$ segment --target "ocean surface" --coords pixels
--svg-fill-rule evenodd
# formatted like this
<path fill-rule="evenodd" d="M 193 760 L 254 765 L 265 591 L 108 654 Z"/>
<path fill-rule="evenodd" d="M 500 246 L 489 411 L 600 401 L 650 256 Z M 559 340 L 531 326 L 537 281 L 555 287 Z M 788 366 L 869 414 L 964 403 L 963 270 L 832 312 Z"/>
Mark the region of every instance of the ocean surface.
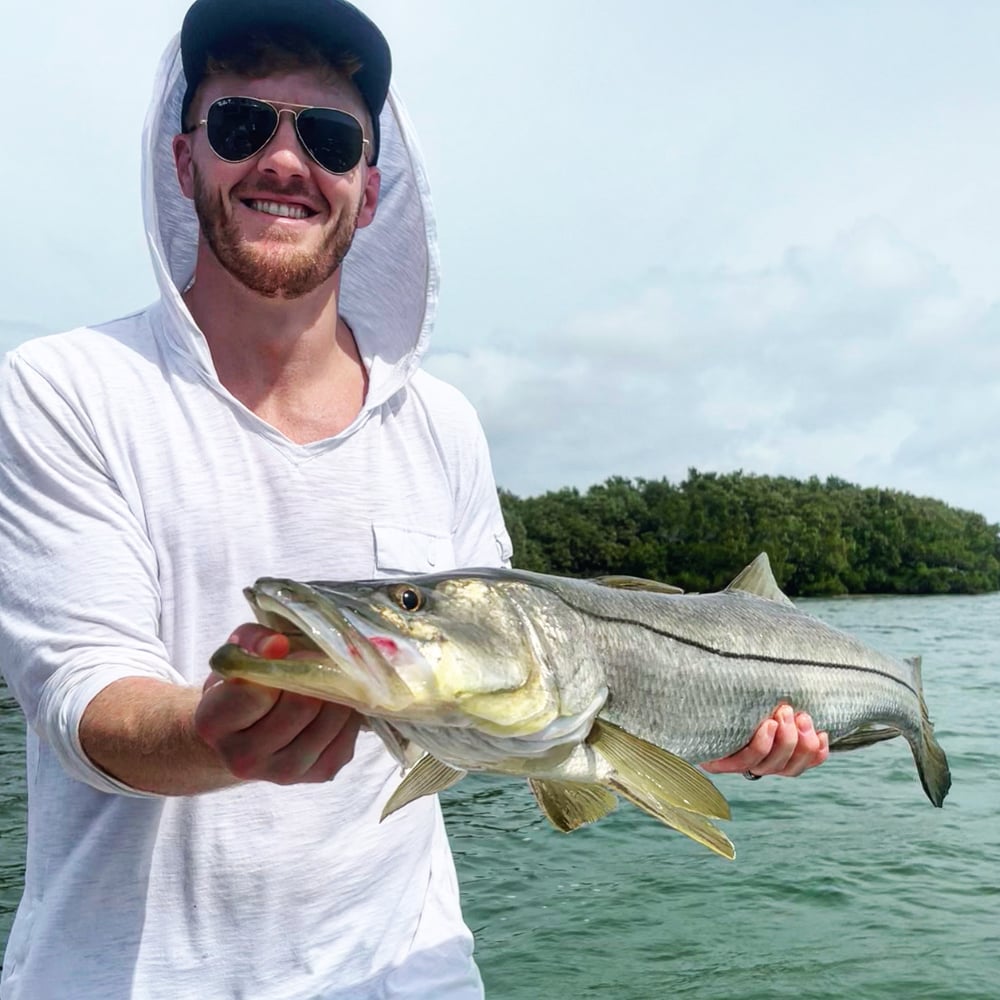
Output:
<path fill-rule="evenodd" d="M 477 936 L 477 955 L 491 1000 L 570 998 L 751 1000 L 851 998 L 855 1000 L 999 1000 L 1000 980 L 1000 593 L 977 597 L 884 597 L 801 602 L 809 611 L 897 656 L 922 655 L 926 698 L 954 777 L 944 809 L 933 809 L 921 790 L 908 748 L 901 740 L 837 757 L 798 780 L 715 777 L 732 806 L 733 820 L 723 825 L 738 849 L 735 863 L 727 862 L 623 803 L 611 817 L 570 835 L 557 834 L 540 815 L 524 782 L 472 776 L 445 795 L 445 809 L 462 885 L 466 917 Z M 14 705 L 0 699 L 0 945 L 5 941 L 20 892 L 24 850 L 23 723 Z"/>

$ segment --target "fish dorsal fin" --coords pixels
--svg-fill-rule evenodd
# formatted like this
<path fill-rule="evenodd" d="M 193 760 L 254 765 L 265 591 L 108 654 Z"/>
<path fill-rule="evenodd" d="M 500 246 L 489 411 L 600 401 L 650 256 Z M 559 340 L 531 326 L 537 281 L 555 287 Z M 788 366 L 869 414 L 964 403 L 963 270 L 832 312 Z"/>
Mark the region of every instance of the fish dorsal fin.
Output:
<path fill-rule="evenodd" d="M 740 591 L 781 604 L 793 606 L 793 602 L 782 592 L 774 577 L 767 554 L 763 551 L 747 566 L 734 579 L 724 590 L 729 591 Z"/>
<path fill-rule="evenodd" d="M 563 832 L 570 832 L 584 825 L 601 819 L 617 808 L 617 798 L 611 791 L 599 785 L 564 782 L 529 778 L 528 783 L 541 811 L 555 828 Z"/>
<path fill-rule="evenodd" d="M 682 810 L 700 815 L 729 820 L 731 814 L 727 801 L 710 780 L 694 766 L 680 757 L 640 738 L 602 719 L 596 719 L 587 741 L 614 768 L 621 783 L 631 787 L 640 788 L 656 799 Z"/>
<path fill-rule="evenodd" d="M 394 812 L 418 798 L 441 791 L 455 784 L 467 775 L 466 771 L 454 768 L 438 760 L 429 754 L 425 754 L 408 772 L 387 802 L 381 814 L 380 821 L 385 819 Z"/>
<path fill-rule="evenodd" d="M 667 594 L 680 594 L 684 593 L 683 589 L 663 582 L 625 575 L 606 575 L 594 578 L 591 582 L 603 586 L 616 589 L 646 591 Z"/>

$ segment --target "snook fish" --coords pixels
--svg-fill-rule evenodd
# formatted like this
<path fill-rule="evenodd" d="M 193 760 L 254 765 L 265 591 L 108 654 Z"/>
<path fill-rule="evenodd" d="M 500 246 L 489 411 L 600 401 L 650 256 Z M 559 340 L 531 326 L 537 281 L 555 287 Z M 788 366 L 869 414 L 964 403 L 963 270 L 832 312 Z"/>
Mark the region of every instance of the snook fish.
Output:
<path fill-rule="evenodd" d="M 210 664 L 220 674 L 347 704 L 361 712 L 405 767 L 410 744 L 424 751 L 386 805 L 383 817 L 416 798 L 446 788 L 473 770 L 526 777 L 543 813 L 560 830 L 568 831 L 609 814 L 620 795 L 663 822 L 730 859 L 734 845 L 709 819 L 730 819 L 728 803 L 704 774 L 689 763 L 722 757 L 744 746 L 760 724 L 782 700 L 809 714 L 830 737 L 831 750 L 850 750 L 901 735 L 909 742 L 924 791 L 940 807 L 950 786 L 949 768 L 923 704 L 919 661 L 890 658 L 794 607 L 776 584 L 764 553 L 720 593 L 686 595 L 667 585 L 622 576 L 585 581 L 504 569 L 473 569 L 401 579 L 341 583 L 262 578 L 244 592 L 260 623 L 289 635 L 296 653 L 287 659 L 267 660 L 228 643 L 215 653 Z"/>

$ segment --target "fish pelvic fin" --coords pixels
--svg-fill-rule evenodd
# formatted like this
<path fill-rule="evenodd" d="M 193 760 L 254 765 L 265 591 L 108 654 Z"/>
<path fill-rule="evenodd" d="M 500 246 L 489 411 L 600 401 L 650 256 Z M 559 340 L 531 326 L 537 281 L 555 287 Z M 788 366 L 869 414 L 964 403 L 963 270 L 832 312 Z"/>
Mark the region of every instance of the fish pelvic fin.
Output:
<path fill-rule="evenodd" d="M 694 766 L 677 755 L 654 745 L 598 717 L 594 723 L 587 742 L 616 770 L 616 782 L 636 795 L 689 813 L 728 820 L 731 816 L 728 803 L 712 782 Z"/>
<path fill-rule="evenodd" d="M 557 830 L 568 833 L 586 824 L 597 821 L 612 812 L 617 806 L 617 798 L 611 791 L 599 785 L 575 783 L 529 778 L 528 784 L 542 813 Z"/>
<path fill-rule="evenodd" d="M 837 738 L 829 743 L 829 752 L 841 752 L 859 749 L 901 736 L 903 731 L 895 727 L 887 726 L 878 726 L 869 724 L 860 727 Z"/>
<path fill-rule="evenodd" d="M 452 786 L 466 776 L 466 771 L 454 768 L 438 760 L 430 754 L 424 754 L 407 773 L 382 810 L 380 822 L 404 806 L 421 797 L 439 792 Z"/>
<path fill-rule="evenodd" d="M 413 766 L 423 755 L 425 751 L 400 733 L 391 723 L 384 719 L 376 717 L 365 717 L 365 725 L 380 738 L 390 753 L 404 770 Z"/>
<path fill-rule="evenodd" d="M 774 577 L 767 554 L 762 551 L 752 562 L 743 569 L 724 590 L 729 591 L 738 590 L 776 603 L 793 606 L 793 602 L 783 593 Z"/>

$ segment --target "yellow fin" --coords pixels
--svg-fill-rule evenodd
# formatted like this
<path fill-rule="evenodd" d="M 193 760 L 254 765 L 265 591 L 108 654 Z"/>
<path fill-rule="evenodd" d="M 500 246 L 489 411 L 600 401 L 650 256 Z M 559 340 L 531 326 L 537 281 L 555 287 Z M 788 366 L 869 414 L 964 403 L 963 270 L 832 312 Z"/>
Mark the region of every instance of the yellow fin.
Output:
<path fill-rule="evenodd" d="M 603 586 L 618 589 L 647 591 L 668 594 L 680 594 L 684 593 L 683 589 L 663 582 L 625 575 L 606 575 L 594 578 L 591 582 Z"/>
<path fill-rule="evenodd" d="M 617 772 L 617 780 L 630 789 L 636 789 L 655 800 L 685 811 L 714 818 L 729 819 L 731 814 L 727 801 L 710 780 L 694 766 L 680 757 L 640 738 L 598 717 L 587 740 Z"/>
<path fill-rule="evenodd" d="M 683 810 L 671 807 L 658 799 L 634 788 L 629 788 L 613 780 L 612 785 L 620 794 L 651 816 L 729 860 L 733 860 L 735 856 L 735 848 L 726 835 L 705 818 Z"/>
<path fill-rule="evenodd" d="M 747 566 L 736 577 L 724 590 L 728 591 L 737 590 L 777 603 L 793 606 L 793 602 L 782 592 L 774 577 L 767 554 L 762 552 Z"/>
<path fill-rule="evenodd" d="M 467 775 L 466 771 L 453 768 L 426 753 L 407 773 L 386 804 L 380 817 L 380 821 L 385 819 L 394 812 L 418 798 L 441 791 L 455 784 Z"/>
<path fill-rule="evenodd" d="M 901 736 L 902 732 L 898 728 L 890 726 L 877 726 L 873 724 L 865 724 L 850 732 L 838 737 L 829 743 L 829 752 L 835 752 L 855 750 Z"/>
<path fill-rule="evenodd" d="M 564 782 L 529 778 L 528 783 L 541 811 L 555 828 L 563 832 L 569 832 L 583 825 L 601 819 L 617 807 L 617 797 L 600 785 Z"/>

